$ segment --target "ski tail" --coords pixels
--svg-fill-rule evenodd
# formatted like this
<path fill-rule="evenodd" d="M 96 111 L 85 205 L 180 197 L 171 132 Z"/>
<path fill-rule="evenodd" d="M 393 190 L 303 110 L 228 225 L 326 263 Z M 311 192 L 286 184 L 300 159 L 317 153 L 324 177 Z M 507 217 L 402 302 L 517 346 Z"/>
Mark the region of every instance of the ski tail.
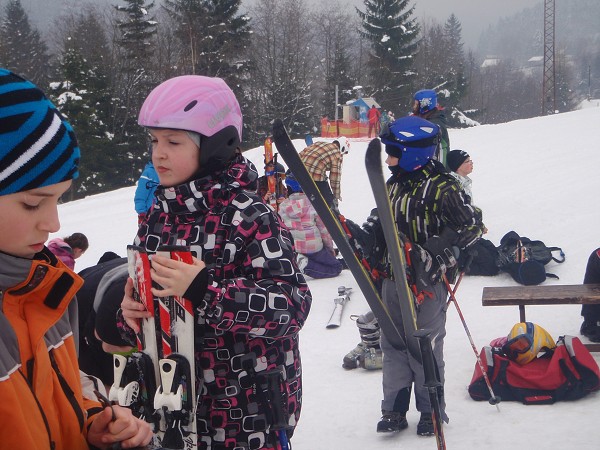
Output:
<path fill-rule="evenodd" d="M 443 399 L 443 394 L 442 384 L 439 379 L 437 368 L 433 353 L 431 341 L 428 330 L 419 330 L 415 332 L 415 336 L 419 344 L 422 360 L 425 379 L 425 387 L 428 391 L 431 408 L 432 421 L 438 450 L 445 450 L 446 446 L 443 428 L 443 413 L 442 409 Z"/>
<path fill-rule="evenodd" d="M 389 198 L 388 190 L 383 175 L 381 156 L 381 141 L 376 137 L 369 144 L 366 152 L 365 163 L 369 180 L 371 185 L 377 208 L 380 222 L 386 242 L 387 250 L 392 269 L 393 280 L 396 288 L 398 299 L 398 304 L 393 306 L 399 308 L 408 349 L 411 354 L 417 361 L 421 361 L 421 355 L 417 341 L 413 335 L 417 328 L 417 313 L 414 295 L 412 290 L 408 283 L 406 273 L 406 264 L 403 243 L 400 239 Z"/>
<path fill-rule="evenodd" d="M 150 261 L 145 249 L 132 245 L 127 245 L 128 265 L 128 272 L 133 281 L 133 298 L 144 305 L 147 311 L 152 312 L 152 317 L 141 319 L 140 332 L 136 334 L 138 350 L 147 354 L 152 361 L 157 361 L 160 357 L 158 341 L 157 325 L 155 319 L 157 315 L 157 305 L 151 291 L 152 285 L 152 281 L 150 277 Z M 158 379 L 158 371 L 156 367 L 155 372 L 155 379 Z"/>
<path fill-rule="evenodd" d="M 273 125 L 273 138 L 279 152 L 298 181 L 309 200 L 331 235 L 371 309 L 377 318 L 380 326 L 393 347 L 399 349 L 407 348 L 400 328 L 394 321 L 387 306 L 383 303 L 370 275 L 357 257 L 337 216 L 329 207 L 317 187 L 311 176 L 302 162 L 294 145 L 289 137 L 281 120 L 277 118 Z"/>
<path fill-rule="evenodd" d="M 159 297 L 161 333 L 163 345 L 163 358 L 158 361 L 160 380 L 160 385 L 154 398 L 154 408 L 161 411 L 165 420 L 165 430 L 162 442 L 163 447 L 171 449 L 195 449 L 197 444 L 196 403 L 194 308 L 191 300 L 178 296 Z M 193 259 L 189 247 L 179 246 L 160 246 L 155 254 L 192 265 Z"/>

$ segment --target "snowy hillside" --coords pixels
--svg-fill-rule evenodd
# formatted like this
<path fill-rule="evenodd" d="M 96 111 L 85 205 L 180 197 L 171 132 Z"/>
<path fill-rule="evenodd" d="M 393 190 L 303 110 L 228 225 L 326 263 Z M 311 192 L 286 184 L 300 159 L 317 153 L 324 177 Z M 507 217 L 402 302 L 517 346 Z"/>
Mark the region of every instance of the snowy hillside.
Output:
<path fill-rule="evenodd" d="M 564 248 L 567 260 L 563 265 L 548 265 L 547 270 L 558 275 L 561 280 L 548 280 L 545 284 L 572 284 L 581 283 L 588 254 L 600 245 L 600 209 L 598 203 L 600 184 L 597 168 L 600 164 L 600 108 L 588 108 L 576 112 L 461 130 L 450 130 L 451 148 L 467 150 L 474 162 L 473 184 L 474 202 L 484 210 L 484 221 L 489 231 L 487 238 L 496 243 L 509 230 Z M 295 450 L 348 449 L 435 449 L 435 440 L 416 436 L 416 425 L 419 416 L 413 407 L 408 416 L 409 428 L 396 436 L 381 436 L 374 431 L 380 417 L 381 371 L 345 371 L 341 366 L 342 357 L 358 343 L 358 331 L 348 315 L 365 313 L 367 306 L 348 270 L 338 277 L 326 280 L 309 280 L 313 298 L 312 310 L 301 335 L 304 376 L 304 399 L 302 417 L 292 441 Z M 448 449 L 484 449 L 502 450 L 527 445 L 534 449 L 592 450 L 598 448 L 600 429 L 597 425 L 597 412 L 600 408 L 600 393 L 572 403 L 560 403 L 550 406 L 526 406 L 512 402 L 501 402 L 499 412 L 487 403 L 472 401 L 466 392 L 476 361 L 456 311 L 451 306 L 447 316 L 446 361 L 446 399 L 450 424 L 444 428 Z M 125 256 L 125 246 L 132 241 L 137 226 L 132 200 L 135 188 L 131 187 L 66 204 L 60 207 L 62 230 L 55 236 L 65 236 L 77 231 L 85 233 L 90 239 L 90 250 L 77 261 L 77 271 L 93 264 L 108 249 Z M 482 308 L 481 301 L 482 287 L 515 284 L 507 274 L 494 277 L 466 277 L 456 295 L 478 348 L 494 338 L 506 334 L 519 317 L 517 307 Z M 344 160 L 341 211 L 349 218 L 362 223 L 374 205 L 363 167 L 367 142 L 355 140 Z M 578 335 L 580 323 L 579 306 L 528 307 L 528 318 L 546 328 L 555 338 L 563 334 Z M 329 331 L 325 326 L 339 285 L 353 286 L 354 291 L 339 329 Z M 245 153 L 261 169 L 262 149 L 251 149 Z M 303 149 L 303 141 L 296 140 L 298 150 Z"/>

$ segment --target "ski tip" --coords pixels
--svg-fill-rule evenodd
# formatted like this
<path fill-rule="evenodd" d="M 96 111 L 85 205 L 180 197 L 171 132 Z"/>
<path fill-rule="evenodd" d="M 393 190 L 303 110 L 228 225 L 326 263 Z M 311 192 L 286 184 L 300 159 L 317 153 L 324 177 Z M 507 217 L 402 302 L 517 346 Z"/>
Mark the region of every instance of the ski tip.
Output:
<path fill-rule="evenodd" d="M 372 159 L 376 159 L 379 161 L 380 156 L 381 152 L 381 142 L 379 138 L 375 138 L 369 142 L 366 152 L 365 157 L 366 161 L 370 161 Z"/>
<path fill-rule="evenodd" d="M 283 123 L 281 119 L 277 118 L 278 119 L 274 119 L 272 126 L 273 129 L 280 128 L 284 128 L 284 127 Z"/>
<path fill-rule="evenodd" d="M 340 325 L 336 324 L 328 324 L 327 326 L 326 324 L 326 329 L 335 329 L 340 327 Z"/>

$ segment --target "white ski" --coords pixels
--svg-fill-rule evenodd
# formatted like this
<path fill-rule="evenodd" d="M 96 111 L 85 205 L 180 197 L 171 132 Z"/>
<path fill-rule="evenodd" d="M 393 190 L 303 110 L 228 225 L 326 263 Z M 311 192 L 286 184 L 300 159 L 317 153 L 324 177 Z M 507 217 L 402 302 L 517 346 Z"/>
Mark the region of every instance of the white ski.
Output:
<path fill-rule="evenodd" d="M 341 324 L 341 319 L 343 311 L 345 304 L 349 301 L 352 288 L 348 288 L 344 286 L 340 286 L 338 289 L 338 296 L 334 300 L 334 308 L 327 324 L 325 328 L 338 328 Z"/>

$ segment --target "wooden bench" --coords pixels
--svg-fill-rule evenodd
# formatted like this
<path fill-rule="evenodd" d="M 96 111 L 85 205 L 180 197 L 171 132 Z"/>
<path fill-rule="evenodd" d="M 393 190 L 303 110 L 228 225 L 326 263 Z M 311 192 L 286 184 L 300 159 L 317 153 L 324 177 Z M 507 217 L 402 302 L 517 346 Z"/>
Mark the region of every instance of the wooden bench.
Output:
<path fill-rule="evenodd" d="M 526 322 L 525 306 L 530 305 L 587 304 L 600 304 L 600 284 L 583 284 L 579 285 L 555 285 L 533 286 L 517 286 L 483 287 L 482 306 L 495 306 L 518 305 L 520 316 L 520 322 Z M 600 352 L 600 344 L 587 344 L 586 347 L 591 351 Z"/>

